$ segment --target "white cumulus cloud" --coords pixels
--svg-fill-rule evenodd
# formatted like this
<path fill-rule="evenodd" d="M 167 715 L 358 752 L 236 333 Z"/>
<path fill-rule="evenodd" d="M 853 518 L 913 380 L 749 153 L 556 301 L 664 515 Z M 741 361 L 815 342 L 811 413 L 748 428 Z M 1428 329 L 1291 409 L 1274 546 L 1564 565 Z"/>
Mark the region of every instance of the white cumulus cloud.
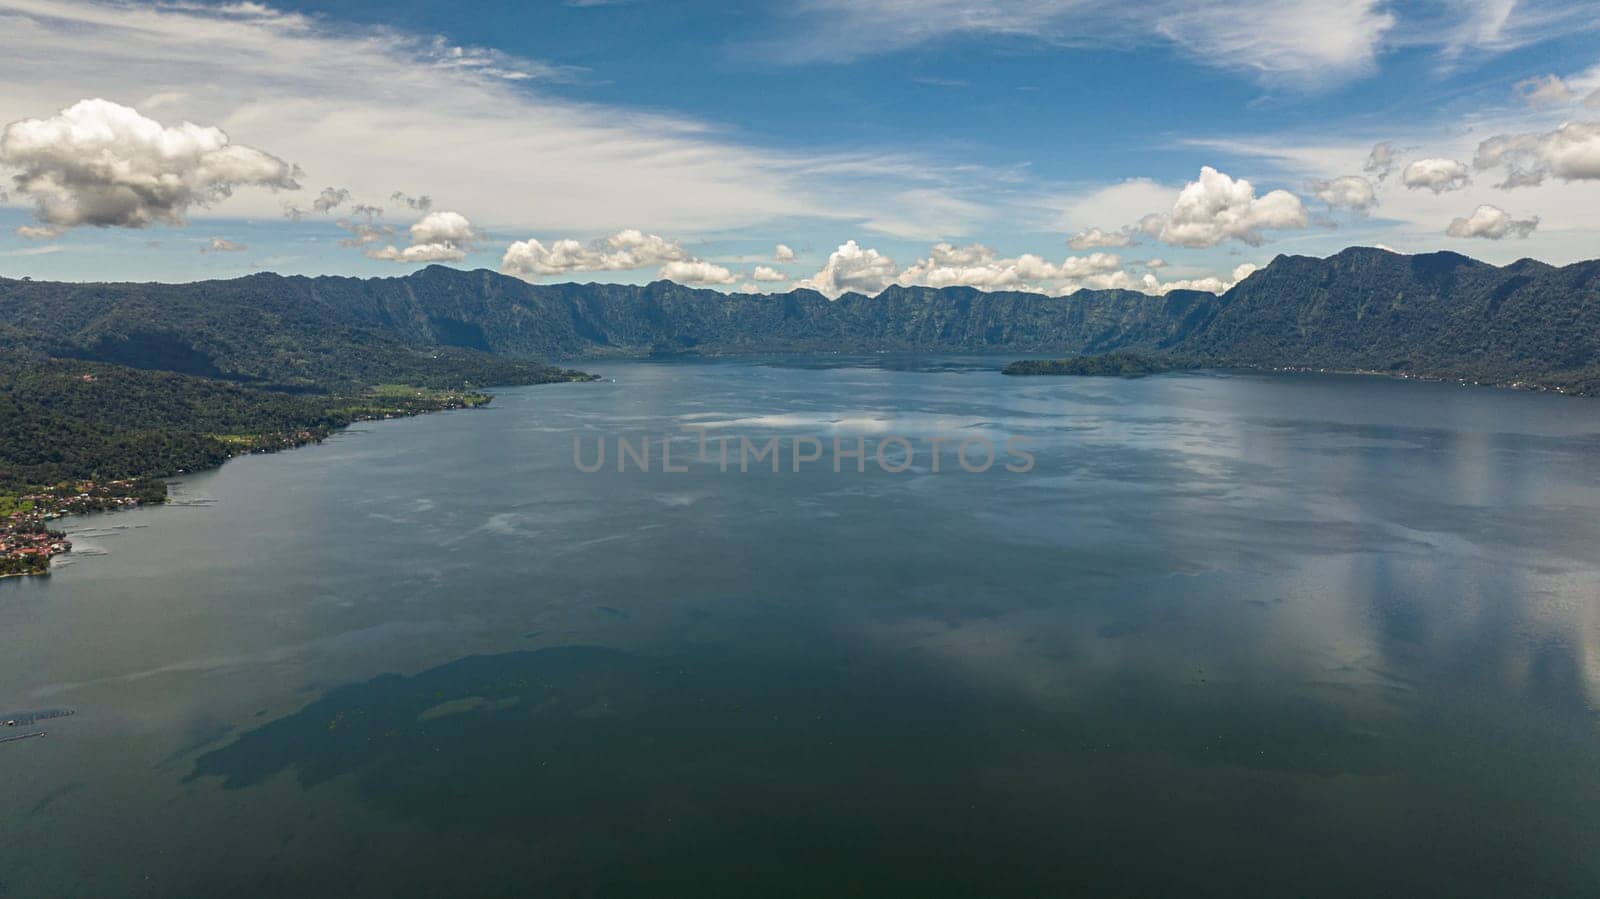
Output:
<path fill-rule="evenodd" d="M 1196 279 L 1183 279 L 1162 283 L 1157 292 L 1161 294 L 1180 289 L 1201 291 L 1220 294 L 1225 292 L 1257 270 L 1257 266 L 1250 263 L 1243 263 L 1233 269 L 1229 276 L 1225 277 L 1212 275 Z"/>
<path fill-rule="evenodd" d="M 404 248 L 388 245 L 380 249 L 369 250 L 365 255 L 372 259 L 409 263 L 458 261 L 464 258 L 485 235 L 465 217 L 457 212 L 439 211 L 427 214 L 409 228 L 410 245 Z"/>
<path fill-rule="evenodd" d="M 1460 238 L 1479 238 L 1499 240 L 1509 237 L 1527 238 L 1537 229 L 1540 219 L 1536 216 L 1523 220 L 1516 220 L 1506 211 L 1497 207 L 1485 204 L 1479 206 L 1469 217 L 1453 219 L 1445 232 L 1450 236 Z"/>
<path fill-rule="evenodd" d="M 752 280 L 758 282 L 780 282 L 789 280 L 789 276 L 782 272 L 772 267 L 762 265 L 755 268 L 751 276 Z"/>
<path fill-rule="evenodd" d="M 443 243 L 466 244 L 480 238 L 481 234 L 466 217 L 457 212 L 430 212 L 411 227 L 410 232 L 413 244 L 426 244 Z"/>
<path fill-rule="evenodd" d="M 1414 161 L 1405 168 L 1401 176 L 1403 184 L 1410 189 L 1430 189 L 1436 194 L 1462 189 L 1467 186 L 1471 180 L 1469 170 L 1465 164 L 1456 160 L 1442 157 L 1430 157 Z"/>
<path fill-rule="evenodd" d="M 1253 263 L 1243 263 L 1233 269 L 1230 276 L 1209 275 L 1198 278 L 1161 281 L 1151 271 L 1137 276 L 1123 269 L 1088 276 L 1079 281 L 1071 282 L 1053 291 L 1057 295 L 1069 295 L 1080 290 L 1131 290 L 1154 296 L 1164 295 L 1174 290 L 1194 290 L 1221 294 L 1228 290 L 1258 269 Z"/>
<path fill-rule="evenodd" d="M 1352 175 L 1323 180 L 1319 179 L 1308 182 L 1307 189 L 1319 200 L 1328 206 L 1330 210 L 1347 209 L 1358 216 L 1366 214 L 1377 204 L 1376 190 L 1371 182 L 1364 177 Z"/>
<path fill-rule="evenodd" d="M 829 256 L 823 267 L 812 277 L 796 282 L 795 287 L 815 290 L 827 296 L 835 298 L 848 291 L 876 294 L 895 282 L 898 267 L 894 260 L 873 249 L 863 249 L 853 240 L 848 240 Z"/>
<path fill-rule="evenodd" d="M 68 228 L 83 225 L 141 228 L 155 222 L 183 225 L 188 209 L 222 200 L 239 187 L 258 186 L 279 189 L 298 189 L 290 164 L 256 148 L 233 144 L 221 129 L 186 122 L 167 127 L 129 107 L 101 99 L 84 99 L 48 118 L 16 120 L 0 132 L 0 165 L 16 170 L 12 180 L 18 194 L 33 201 L 35 218 L 46 225 Z"/>
<path fill-rule="evenodd" d="M 731 284 L 737 279 L 734 273 L 725 267 L 702 260 L 671 261 L 661 267 L 656 277 L 687 285 L 710 284 Z"/>
<path fill-rule="evenodd" d="M 794 250 L 787 245 L 781 243 L 776 245 L 773 258 L 778 263 L 793 262 L 797 260 L 797 255 Z"/>
<path fill-rule="evenodd" d="M 1505 188 L 1536 186 L 1549 176 L 1565 181 L 1600 180 L 1600 122 L 1567 122 L 1550 132 L 1497 135 L 1480 143 L 1474 158 L 1474 167 L 1481 171 L 1504 167 L 1507 173 L 1505 181 L 1498 186 Z"/>
<path fill-rule="evenodd" d="M 678 242 L 636 229 L 625 229 L 605 238 L 586 244 L 574 239 L 556 240 L 547 245 L 535 238 L 512 243 L 503 254 L 501 272 L 526 279 L 579 272 L 627 271 L 670 263 L 692 261 L 692 257 Z"/>
<path fill-rule="evenodd" d="M 726 267 L 693 257 L 679 242 L 635 229 L 626 229 L 586 244 L 574 239 L 556 240 L 547 245 L 536 239 L 513 242 L 502 256 L 501 271 L 529 280 L 545 276 L 563 275 L 578 272 L 620 272 L 658 266 L 657 278 L 692 285 L 709 284 L 724 285 L 733 284 L 738 276 Z M 763 272 L 775 272 L 768 267 L 757 268 L 757 279 L 774 280 L 760 277 Z M 775 280 L 788 280 L 780 272 Z"/>
<path fill-rule="evenodd" d="M 1002 289 L 1041 290 L 1049 283 L 1079 279 L 1119 269 L 1121 262 L 1116 255 L 1100 252 L 1081 257 L 1068 257 L 1060 263 L 1053 263 L 1035 254 L 1026 254 L 1013 258 L 1000 258 L 992 249 L 980 244 L 957 246 L 940 242 L 931 248 L 929 254 L 899 274 L 895 281 L 904 286 L 916 285 L 933 287 L 966 286 L 987 290 Z"/>
<path fill-rule="evenodd" d="M 1182 189 L 1170 213 L 1146 216 L 1139 225 L 1143 231 L 1167 244 L 1195 248 L 1209 248 L 1228 240 L 1235 240 L 1254 246 L 1264 243 L 1263 231 L 1304 228 L 1309 224 L 1309 217 L 1301 200 L 1285 190 L 1275 190 L 1257 198 L 1252 184 L 1246 179 L 1236 179 L 1208 166 L 1202 168 L 1199 178 Z"/>

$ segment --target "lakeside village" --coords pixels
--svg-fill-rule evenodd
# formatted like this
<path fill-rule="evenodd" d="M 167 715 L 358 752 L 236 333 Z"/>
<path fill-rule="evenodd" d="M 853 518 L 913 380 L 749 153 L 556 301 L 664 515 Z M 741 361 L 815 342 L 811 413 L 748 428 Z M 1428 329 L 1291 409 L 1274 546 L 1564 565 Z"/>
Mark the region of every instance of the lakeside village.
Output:
<path fill-rule="evenodd" d="M 49 527 L 49 522 L 63 517 L 122 510 L 150 504 L 164 504 L 168 498 L 166 482 L 152 477 L 103 480 L 70 480 L 51 486 L 29 486 L 21 493 L 0 492 L 0 578 L 48 574 L 52 557 L 71 551 L 72 545 L 65 533 Z M 325 429 L 305 429 L 269 434 L 220 438 L 227 448 L 226 456 L 276 452 L 323 440 L 328 435 Z"/>
<path fill-rule="evenodd" d="M 66 516 L 129 508 L 146 503 L 166 501 L 166 485 L 161 481 L 141 479 L 124 479 L 101 482 L 87 480 L 66 482 L 15 496 L 0 496 L 0 577 L 47 573 L 51 557 L 71 550 L 71 544 L 64 533 L 48 527 L 48 522 Z"/>

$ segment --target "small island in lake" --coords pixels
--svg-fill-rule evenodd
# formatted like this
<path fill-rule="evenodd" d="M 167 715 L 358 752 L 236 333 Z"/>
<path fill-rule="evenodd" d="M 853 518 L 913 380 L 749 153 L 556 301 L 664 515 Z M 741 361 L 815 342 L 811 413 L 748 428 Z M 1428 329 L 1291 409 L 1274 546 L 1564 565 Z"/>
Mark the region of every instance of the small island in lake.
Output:
<path fill-rule="evenodd" d="M 1135 377 L 1194 368 L 1194 363 L 1178 357 L 1130 352 L 1114 352 L 1104 354 L 1049 360 L 1021 360 L 1009 364 L 1001 371 L 1007 375 L 1033 375 Z"/>

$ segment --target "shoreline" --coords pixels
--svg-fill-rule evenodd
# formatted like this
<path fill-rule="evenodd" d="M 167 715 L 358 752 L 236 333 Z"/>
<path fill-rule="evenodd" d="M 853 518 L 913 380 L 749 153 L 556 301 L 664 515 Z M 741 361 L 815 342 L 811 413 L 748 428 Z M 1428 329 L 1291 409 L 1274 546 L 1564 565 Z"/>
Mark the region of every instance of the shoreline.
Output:
<path fill-rule="evenodd" d="M 1098 356 L 1072 357 L 1016 360 L 1002 369 L 1002 374 L 1014 377 L 1098 377 L 1133 378 L 1167 374 L 1206 372 L 1253 374 L 1315 374 L 1365 377 L 1401 381 L 1411 381 L 1534 393 L 1553 394 L 1568 397 L 1591 399 L 1600 397 L 1600 393 L 1577 390 L 1532 379 L 1519 379 L 1499 381 L 1473 379 L 1469 377 L 1396 371 L 1318 367 L 1238 364 L 1179 364 L 1172 367 L 1135 373 L 1056 371 L 1010 371 L 1011 367 L 1022 363 L 1067 364 L 1095 360 Z"/>
<path fill-rule="evenodd" d="M 43 560 L 19 571 L 0 571 L 0 580 L 50 576 L 54 557 L 71 553 L 71 544 L 64 533 L 49 531 L 45 523 L 69 517 L 83 517 L 167 504 L 170 498 L 166 476 L 119 479 L 98 483 L 87 479 L 38 489 L 21 497 L 31 507 L 0 521 L 0 539 L 22 537 L 21 547 L 0 557 L 0 562 Z M 431 408 L 387 408 L 382 411 L 353 415 L 348 422 L 329 428 L 304 428 L 282 432 L 234 436 L 228 454 L 213 466 L 175 471 L 176 476 L 217 469 L 240 456 L 278 453 L 323 443 L 327 438 L 360 423 L 416 417 L 421 415 L 483 408 L 492 402 L 493 394 L 454 390 L 434 397 L 426 389 L 387 390 L 389 399 L 403 394 L 437 401 Z M 544 383 L 586 383 L 596 379 L 591 377 Z M 70 486 L 75 492 L 64 496 L 50 494 Z M 50 548 L 44 555 L 32 549 L 42 545 Z M 159 486 L 159 499 L 152 495 Z M 385 398 L 382 390 L 374 398 Z M 498 385 L 507 387 L 539 385 Z"/>
<path fill-rule="evenodd" d="M 1257 366 L 1245 366 L 1230 370 L 1257 372 L 1304 374 L 1323 374 L 1368 377 L 1428 383 L 1453 384 L 1465 387 L 1475 387 L 1535 393 L 1550 393 L 1570 397 L 1590 399 L 1596 398 L 1596 394 L 1554 386 L 1530 380 L 1496 381 L 1485 381 L 1462 377 L 1360 369 L 1336 369 L 1311 367 Z M 1218 368 L 1225 371 L 1229 368 Z"/>
<path fill-rule="evenodd" d="M 746 360 L 827 357 L 870 359 L 881 358 L 952 358 L 1000 361 L 1000 372 L 1015 362 L 1062 362 L 1135 352 L 1118 350 L 1094 355 L 1054 356 L 1044 353 L 986 350 L 968 352 L 903 350 L 849 351 L 819 349 L 815 350 L 765 350 L 757 352 L 691 351 L 669 353 L 620 350 L 611 353 L 580 355 L 561 358 L 562 363 L 582 364 L 586 362 L 630 362 L 665 363 L 702 361 L 735 362 Z M 1492 388 L 1584 398 L 1600 398 L 1600 391 L 1576 390 L 1530 377 L 1499 381 L 1444 374 L 1431 374 L 1399 371 L 1257 364 L 1178 365 L 1150 374 L 1207 371 L 1249 373 L 1285 373 L 1351 375 L 1433 383 L 1453 383 L 1462 386 Z M 1087 374 L 1043 372 L 1015 373 L 1019 376 L 1133 377 L 1144 375 Z"/>
<path fill-rule="evenodd" d="M 70 517 L 85 517 L 169 503 L 167 483 L 163 478 L 128 478 L 97 484 L 89 481 L 77 482 L 78 492 L 60 499 L 62 503 L 20 522 L 14 516 L 10 524 L 32 526 L 32 531 L 10 530 L 0 518 L 0 538 L 20 534 L 31 537 L 28 547 L 47 546 L 50 550 L 42 556 L 37 552 L 0 555 L 0 562 L 17 559 L 43 558 L 43 564 L 21 570 L 0 572 L 0 580 L 50 576 L 55 556 L 70 554 L 72 546 L 64 533 L 50 531 L 43 523 Z M 1596 395 L 1526 380 L 1491 382 L 1439 375 L 1356 369 L 1341 369 L 1298 366 L 1238 365 L 1181 367 L 1139 375 L 1060 372 L 1004 373 L 1022 377 L 1105 377 L 1126 378 L 1175 373 L 1230 372 L 1254 374 L 1313 374 L 1363 377 L 1531 392 L 1592 399 Z M 434 408 L 392 409 L 354 416 L 346 423 L 330 428 L 310 428 L 238 438 L 240 443 L 215 465 L 175 472 L 179 475 L 215 470 L 241 456 L 282 452 L 322 443 L 329 437 L 359 423 L 415 417 L 435 413 L 483 408 L 492 401 L 493 395 L 452 391 Z M 600 379 L 592 375 L 556 383 L 587 383 Z M 737 360 L 743 354 L 718 354 L 709 358 Z M 158 499 L 148 495 L 157 485 L 162 490 Z M 699 354 L 672 354 L 679 357 L 708 358 Z M 1066 360 L 1037 360 L 1042 361 L 1071 361 L 1095 357 L 1071 357 Z M 29 493 L 24 499 L 39 500 L 41 495 Z M 90 508 L 72 508 L 73 504 L 90 503 Z M 539 386 L 513 384 L 500 386 Z"/>

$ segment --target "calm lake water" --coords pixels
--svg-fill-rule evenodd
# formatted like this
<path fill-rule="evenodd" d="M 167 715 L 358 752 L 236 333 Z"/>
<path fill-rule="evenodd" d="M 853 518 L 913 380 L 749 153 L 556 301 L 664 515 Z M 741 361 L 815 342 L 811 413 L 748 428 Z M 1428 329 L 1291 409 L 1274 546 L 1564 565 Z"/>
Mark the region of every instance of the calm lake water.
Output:
<path fill-rule="evenodd" d="M 314 448 L 238 460 L 177 485 L 178 505 L 71 521 L 75 551 L 51 578 L 0 582 L 0 707 L 74 707 L 40 739 L 0 745 L 0 896 L 801 895 L 1596 895 L 1600 871 L 1600 403 L 1566 398 L 1352 377 L 1179 375 L 1138 380 L 1005 378 L 972 361 L 936 364 L 593 363 L 605 382 L 503 390 L 489 409 L 363 425 Z M 796 473 L 694 461 L 687 423 L 718 435 L 919 440 L 909 472 L 831 470 L 830 453 Z M 678 433 L 673 472 L 578 472 L 572 442 Z M 1027 438 L 1034 470 L 963 472 L 947 443 L 938 474 L 921 440 L 934 435 Z"/>

